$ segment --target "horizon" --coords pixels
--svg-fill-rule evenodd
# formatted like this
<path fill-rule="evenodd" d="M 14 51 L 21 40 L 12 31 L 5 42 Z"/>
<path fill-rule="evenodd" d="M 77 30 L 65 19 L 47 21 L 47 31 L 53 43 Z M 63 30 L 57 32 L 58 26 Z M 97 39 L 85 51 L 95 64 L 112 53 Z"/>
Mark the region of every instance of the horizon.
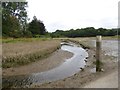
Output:
<path fill-rule="evenodd" d="M 27 7 L 28 13 L 28 17 L 30 18 L 30 22 L 33 18 L 33 16 L 36 16 L 38 20 L 42 20 L 45 25 L 48 32 L 53 32 L 57 30 L 67 30 L 81 28 L 91 27 L 98 28 L 104 28 L 109 29 L 114 28 L 118 28 L 118 0 L 96 0 L 98 1 L 94 0 L 89 1 L 85 0 L 84 1 L 78 0 L 56 0 L 58 1 L 54 0 L 49 1 L 47 0 L 41 0 L 34 2 L 36 1 L 31 0 L 27 0 L 28 4 L 28 9 Z"/>

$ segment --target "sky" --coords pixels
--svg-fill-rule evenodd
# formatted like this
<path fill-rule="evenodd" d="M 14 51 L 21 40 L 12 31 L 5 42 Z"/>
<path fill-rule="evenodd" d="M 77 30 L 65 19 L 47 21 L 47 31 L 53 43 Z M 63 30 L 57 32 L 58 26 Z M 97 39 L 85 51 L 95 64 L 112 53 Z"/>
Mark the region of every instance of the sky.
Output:
<path fill-rule="evenodd" d="M 48 32 L 53 32 L 57 30 L 65 30 L 81 28 L 91 27 L 100 28 L 100 27 L 105 28 L 117 28 L 118 24 L 118 4 L 119 0 L 27 0 L 28 2 L 28 9 L 27 7 L 28 14 L 29 19 L 30 17 L 30 21 L 32 20 L 34 15 L 40 20 L 43 21 L 44 25 L 45 25 Z"/>

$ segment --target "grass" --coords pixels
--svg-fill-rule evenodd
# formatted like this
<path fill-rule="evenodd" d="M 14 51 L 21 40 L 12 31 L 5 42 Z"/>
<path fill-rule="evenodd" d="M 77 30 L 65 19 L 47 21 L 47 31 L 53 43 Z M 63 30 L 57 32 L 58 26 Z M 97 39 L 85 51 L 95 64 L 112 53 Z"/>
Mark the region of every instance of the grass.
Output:
<path fill-rule="evenodd" d="M 80 44 L 83 48 L 87 49 L 85 48 L 91 49 L 89 48 L 94 49 L 95 48 L 93 42 L 92 44 L 91 40 L 96 40 L 96 37 L 80 37 L 76 38 L 65 38 L 65 40 L 69 40 L 75 43 Z M 119 37 L 120 39 L 120 36 L 102 36 L 102 40 L 118 40 Z M 62 37 L 61 39 L 63 39 Z"/>
<path fill-rule="evenodd" d="M 60 47 L 60 40 L 56 40 L 48 39 L 50 40 L 44 39 L 46 40 L 42 39 L 43 40 L 39 39 L 33 39 L 33 42 L 32 39 L 27 39 L 29 40 L 25 39 L 24 40 L 22 39 L 18 39 L 21 40 L 14 43 L 13 41 L 8 43 L 7 41 L 7 43 L 3 43 L 3 49 L 2 62 L 2 66 L 3 68 L 7 68 L 19 66 L 24 65 L 29 63 L 34 62 L 38 60 L 42 60 L 41 59 L 46 57 L 49 56 L 49 55 Z"/>
<path fill-rule="evenodd" d="M 29 54 L 20 56 L 20 55 L 15 57 L 11 57 L 3 58 L 4 59 L 2 64 L 3 68 L 7 68 L 17 66 L 24 65 L 29 63 L 34 62 L 43 58 L 47 57 L 48 56 L 57 49 L 59 48 L 57 47 L 53 47 L 55 48 L 50 48 L 50 50 L 46 50 L 42 52 L 41 51 L 39 52 Z"/>
<path fill-rule="evenodd" d="M 67 42 L 70 41 L 77 44 L 81 45 L 81 47 L 84 47 L 82 48 L 87 49 L 94 48 L 94 47 L 91 42 L 90 42 L 88 38 L 71 38 L 63 40 Z"/>
<path fill-rule="evenodd" d="M 2 38 L 4 39 L 0 39 L 1 42 L 2 40 L 2 43 L 11 43 L 24 42 L 29 42 L 41 40 L 41 41 L 50 40 L 50 38 L 6 38 L 8 39 Z"/>
<path fill-rule="evenodd" d="M 80 45 L 84 48 L 93 49 L 91 48 L 95 49 L 95 48 L 91 42 L 90 41 L 90 40 L 94 40 L 97 38 L 95 37 L 83 37 L 79 38 L 57 38 L 53 39 L 47 38 L 19 38 L 15 39 L 11 38 L 4 39 L 0 39 L 0 42 L 1 40 L 3 44 L 2 45 L 2 67 L 5 68 L 13 67 L 18 66 L 24 65 L 29 63 L 34 62 L 41 59 L 46 57 L 49 56 L 49 55 L 60 47 L 60 40 L 69 41 L 71 41 Z M 114 36 L 110 37 L 102 37 L 102 39 L 116 39 L 117 37 L 118 36 Z"/>
<path fill-rule="evenodd" d="M 116 40 L 120 38 L 120 35 L 115 35 L 117 36 L 105 36 L 101 38 L 104 40 L 110 40 L 115 39 Z"/>
<path fill-rule="evenodd" d="M 41 40 L 41 41 L 50 40 L 52 38 L 5 38 L 7 39 L 3 38 L 4 39 L 0 38 L 0 42 L 5 43 L 11 43 L 24 42 L 29 42 Z M 117 36 L 104 36 L 102 37 L 103 41 L 105 39 L 116 39 L 120 38 L 120 34 L 119 36 L 115 35 Z M 94 39 L 95 41 L 96 37 L 81 37 L 79 38 L 70 38 L 73 39 L 78 40 L 79 39 L 85 41 L 85 39 L 90 39 L 88 38 L 93 39 Z M 70 39 L 68 38 L 54 38 L 57 39 Z"/>

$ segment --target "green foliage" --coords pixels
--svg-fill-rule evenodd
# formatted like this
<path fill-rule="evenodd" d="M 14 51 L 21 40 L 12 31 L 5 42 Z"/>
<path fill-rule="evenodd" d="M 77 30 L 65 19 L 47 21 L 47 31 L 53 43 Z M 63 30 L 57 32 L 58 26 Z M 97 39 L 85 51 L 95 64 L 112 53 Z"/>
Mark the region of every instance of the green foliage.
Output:
<path fill-rule="evenodd" d="M 12 43 L 23 42 L 27 42 L 38 41 L 42 41 L 51 40 L 51 38 L 46 38 L 44 35 L 44 38 L 7 38 L 3 39 L 5 38 L 0 39 L 1 42 L 4 43 Z"/>
<path fill-rule="evenodd" d="M 21 31 L 26 30 L 25 26 L 26 28 L 27 17 L 27 13 L 26 9 L 27 5 L 27 2 L 2 2 L 2 33 L 4 37 L 12 37 L 17 38 L 23 36 L 23 32 Z"/>
<path fill-rule="evenodd" d="M 9 35 L 8 36 L 12 37 L 16 36 L 17 32 L 20 31 L 20 26 L 19 22 L 17 18 L 13 16 L 9 16 L 11 17 L 6 18 L 6 20 L 3 19 L 2 24 L 2 28 L 3 32 L 2 30 L 3 34 Z"/>
<path fill-rule="evenodd" d="M 86 27 L 88 28 L 75 29 L 77 30 L 71 29 L 67 31 L 59 30 L 57 30 L 50 35 L 53 37 L 68 37 L 72 38 L 77 37 L 92 37 L 97 35 L 108 36 L 113 36 L 117 35 L 117 30 L 119 33 L 118 29 L 108 29 L 100 28 L 96 29 L 93 27 Z"/>
<path fill-rule="evenodd" d="M 19 21 L 22 25 L 24 23 L 26 22 L 27 14 L 26 8 L 27 6 L 27 2 L 3 2 L 2 5 L 3 10 L 2 11 L 3 20 L 5 20 L 9 17 L 11 16 L 15 16 Z"/>
<path fill-rule="evenodd" d="M 27 37 L 31 38 L 32 37 L 32 33 L 31 32 L 27 30 L 25 32 L 23 29 L 23 37 Z"/>
<path fill-rule="evenodd" d="M 32 35 L 36 37 L 36 36 L 39 37 L 39 35 L 43 35 L 47 32 L 46 31 L 45 27 L 42 21 L 38 20 L 37 19 L 35 15 L 33 18 L 33 19 L 29 24 L 28 29 L 32 34 Z"/>

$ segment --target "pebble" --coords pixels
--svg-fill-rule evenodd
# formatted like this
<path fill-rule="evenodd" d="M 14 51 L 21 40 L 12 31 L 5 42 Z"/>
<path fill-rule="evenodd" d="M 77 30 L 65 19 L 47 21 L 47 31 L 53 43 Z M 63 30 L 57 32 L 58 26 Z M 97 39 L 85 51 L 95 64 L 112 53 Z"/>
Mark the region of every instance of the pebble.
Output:
<path fill-rule="evenodd" d="M 86 62 L 87 62 L 87 60 L 83 60 Z"/>
<path fill-rule="evenodd" d="M 79 68 L 83 71 L 84 71 L 84 68 Z"/>
<path fill-rule="evenodd" d="M 102 69 L 100 70 L 103 72 L 106 70 Z"/>

